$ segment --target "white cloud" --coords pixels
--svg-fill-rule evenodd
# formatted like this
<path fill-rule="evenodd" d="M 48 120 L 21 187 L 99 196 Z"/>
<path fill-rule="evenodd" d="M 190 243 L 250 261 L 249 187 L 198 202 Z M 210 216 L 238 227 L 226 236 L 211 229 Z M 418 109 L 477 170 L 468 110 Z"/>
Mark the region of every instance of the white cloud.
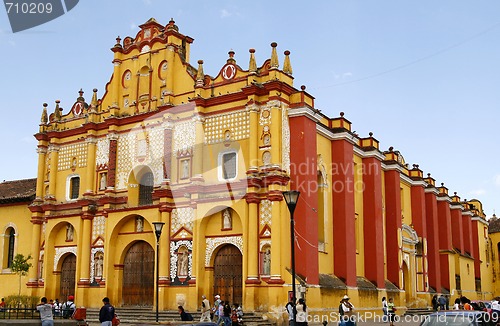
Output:
<path fill-rule="evenodd" d="M 150 0 L 143 0 L 144 4 L 149 5 L 151 5 L 152 1 Z"/>
<path fill-rule="evenodd" d="M 221 12 L 221 18 L 225 18 L 230 17 L 233 15 L 232 13 L 225 9 L 222 9 Z"/>
<path fill-rule="evenodd" d="M 498 174 L 494 177 L 495 183 L 495 185 L 500 186 L 500 174 Z"/>
<path fill-rule="evenodd" d="M 469 192 L 470 195 L 475 196 L 481 196 L 487 193 L 487 191 L 483 189 L 475 189 L 477 190 L 473 190 Z"/>
<path fill-rule="evenodd" d="M 137 29 L 137 25 L 135 23 L 131 23 L 130 25 L 130 29 L 132 30 L 136 30 Z"/>

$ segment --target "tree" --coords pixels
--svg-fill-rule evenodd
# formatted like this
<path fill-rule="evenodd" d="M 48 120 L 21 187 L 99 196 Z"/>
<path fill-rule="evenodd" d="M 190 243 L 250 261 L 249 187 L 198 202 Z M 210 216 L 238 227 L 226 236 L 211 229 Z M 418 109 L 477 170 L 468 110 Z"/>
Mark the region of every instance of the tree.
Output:
<path fill-rule="evenodd" d="M 21 293 L 21 277 L 27 275 L 29 270 L 33 265 L 28 261 L 32 259 L 32 258 L 31 254 L 26 257 L 22 254 L 16 254 L 12 262 L 11 269 L 11 271 L 19 275 L 19 296 Z"/>

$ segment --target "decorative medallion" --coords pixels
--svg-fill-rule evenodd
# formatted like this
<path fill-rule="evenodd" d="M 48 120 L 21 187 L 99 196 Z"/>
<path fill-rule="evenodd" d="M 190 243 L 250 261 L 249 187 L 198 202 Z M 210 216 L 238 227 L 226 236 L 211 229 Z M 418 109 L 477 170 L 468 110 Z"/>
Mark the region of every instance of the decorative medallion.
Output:
<path fill-rule="evenodd" d="M 228 80 L 230 80 L 235 77 L 236 73 L 236 67 L 232 64 L 228 64 L 224 66 L 222 70 L 222 75 L 223 79 Z"/>
<path fill-rule="evenodd" d="M 74 105 L 72 110 L 74 115 L 78 116 L 79 115 L 83 112 L 83 104 L 80 102 L 76 102 Z"/>

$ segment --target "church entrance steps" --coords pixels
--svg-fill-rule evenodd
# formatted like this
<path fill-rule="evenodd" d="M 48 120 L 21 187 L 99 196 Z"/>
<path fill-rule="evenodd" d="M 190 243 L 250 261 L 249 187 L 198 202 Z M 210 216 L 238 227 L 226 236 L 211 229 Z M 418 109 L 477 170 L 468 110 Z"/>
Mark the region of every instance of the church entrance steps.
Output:
<path fill-rule="evenodd" d="M 156 314 L 155 308 L 147 307 L 120 307 L 115 310 L 120 320 L 121 324 L 139 325 L 146 325 L 155 324 Z M 262 319 L 262 314 L 257 312 L 245 312 L 243 320 L 245 326 L 274 326 L 275 323 Z M 159 311 L 159 320 L 160 324 L 167 322 L 180 322 L 179 312 L 175 311 Z M 86 321 L 91 325 L 97 325 L 99 322 L 99 309 L 92 308 L 88 308 Z M 199 311 L 194 312 L 186 310 L 188 313 L 192 314 L 194 321 L 199 321 L 201 316 Z"/>

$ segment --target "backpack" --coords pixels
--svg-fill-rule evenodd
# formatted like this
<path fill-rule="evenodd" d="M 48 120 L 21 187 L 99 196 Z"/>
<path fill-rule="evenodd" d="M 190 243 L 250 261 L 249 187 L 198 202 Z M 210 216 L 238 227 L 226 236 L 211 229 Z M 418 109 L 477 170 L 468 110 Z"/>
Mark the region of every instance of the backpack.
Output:
<path fill-rule="evenodd" d="M 64 304 L 63 303 L 62 311 L 62 315 L 64 319 L 68 319 L 72 317 L 75 311 L 75 304 L 72 302 L 69 301 Z"/>
<path fill-rule="evenodd" d="M 202 300 L 202 307 L 205 308 L 205 304 Z"/>

